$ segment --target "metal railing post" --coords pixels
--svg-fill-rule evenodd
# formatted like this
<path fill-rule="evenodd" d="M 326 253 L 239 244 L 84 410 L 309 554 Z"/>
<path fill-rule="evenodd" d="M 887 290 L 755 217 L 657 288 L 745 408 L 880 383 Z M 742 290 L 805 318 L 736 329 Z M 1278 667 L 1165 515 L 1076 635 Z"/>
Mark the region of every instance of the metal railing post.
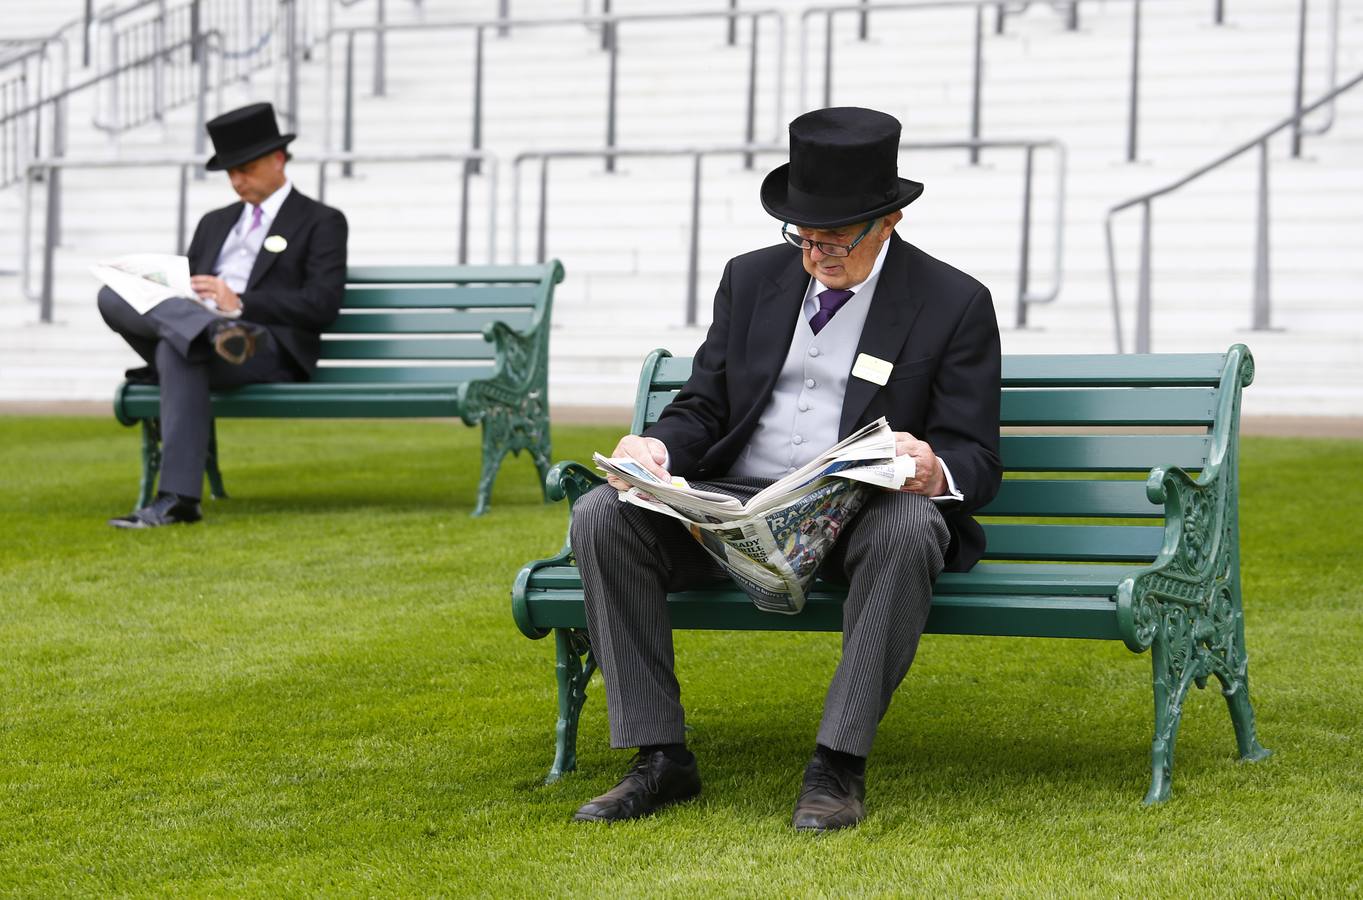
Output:
<path fill-rule="evenodd" d="M 386 20 L 386 0 L 377 0 L 376 7 L 376 23 L 374 56 L 373 95 L 377 97 L 385 96 L 386 90 L 386 31 L 384 27 Z"/>
<path fill-rule="evenodd" d="M 1152 312 L 1151 305 L 1151 250 L 1152 214 L 1151 201 L 1145 200 L 1142 205 L 1141 246 L 1139 258 L 1135 347 L 1135 353 L 1150 353 Z"/>
<path fill-rule="evenodd" d="M 858 33 L 859 40 L 866 41 L 869 35 L 869 0 L 861 0 L 862 9 L 858 13 L 859 20 Z"/>
<path fill-rule="evenodd" d="M 754 144 L 758 69 L 759 24 L 757 16 L 751 16 L 751 23 L 746 120 L 744 135 L 745 144 Z M 748 152 L 744 157 L 744 169 L 751 170 L 754 164 L 754 155 Z"/>
<path fill-rule="evenodd" d="M 41 291 L 40 322 L 50 324 L 53 320 L 53 302 L 55 271 L 56 229 L 60 205 L 59 184 L 53 182 L 51 166 L 44 169 L 47 189 L 47 196 Z"/>
<path fill-rule="evenodd" d="M 601 49 L 605 51 L 610 49 L 612 43 L 609 28 L 611 23 L 608 21 L 603 21 L 602 25 L 601 42 Z M 610 17 L 612 4 L 610 0 L 602 0 L 602 15 L 606 17 Z"/>
<path fill-rule="evenodd" d="M 467 265 L 468 257 L 469 227 L 468 227 L 470 200 L 469 194 L 474 160 L 465 159 L 462 168 L 460 207 L 460 220 L 458 237 L 457 258 L 460 265 Z"/>
<path fill-rule="evenodd" d="M 833 75 L 832 63 L 833 53 L 833 13 L 830 9 L 825 15 L 824 69 L 824 81 L 823 108 L 832 107 Z"/>
<path fill-rule="evenodd" d="M 164 56 L 166 8 L 163 1 L 159 7 L 158 15 L 154 22 L 152 34 L 154 43 L 153 72 L 153 118 L 158 121 L 164 121 L 164 96 L 165 62 Z"/>
<path fill-rule="evenodd" d="M 182 164 L 179 168 L 178 189 L 177 220 L 176 233 L 177 239 L 175 253 L 183 253 L 187 247 L 186 241 L 188 212 L 188 176 L 190 167 Z"/>
<path fill-rule="evenodd" d="M 541 158 L 541 164 L 539 198 L 539 207 L 537 219 L 537 241 L 536 262 L 543 264 L 546 259 L 547 237 L 547 199 L 549 158 L 547 155 Z"/>
<path fill-rule="evenodd" d="M 52 118 L 53 124 L 52 157 L 59 160 L 64 156 L 66 143 L 67 108 L 65 97 L 59 97 L 54 101 Z M 59 246 L 62 240 L 62 210 L 60 202 L 55 209 L 48 212 L 53 216 L 52 235 Z M 54 168 L 49 173 L 49 179 L 53 184 L 54 189 L 60 198 L 62 173 L 60 168 Z"/>
<path fill-rule="evenodd" d="M 998 3 L 995 7 L 995 24 L 994 33 L 1000 36 L 1005 34 L 1006 26 L 1006 11 L 1004 3 Z"/>
<path fill-rule="evenodd" d="M 1030 238 L 1032 214 L 1033 192 L 1034 145 L 1029 144 L 1025 147 L 1024 158 L 1024 180 L 1018 288 L 1018 301 L 1016 313 L 1016 326 L 1020 329 L 1025 328 L 1027 324 L 1028 293 L 1030 288 Z"/>
<path fill-rule="evenodd" d="M 298 34 L 297 29 L 297 0 L 283 0 L 286 8 L 285 31 L 285 38 L 287 42 L 287 86 L 288 110 L 286 118 L 292 130 L 297 131 L 301 120 L 299 112 Z"/>
<path fill-rule="evenodd" d="M 82 67 L 89 68 L 91 61 L 91 43 L 90 39 L 94 15 L 94 0 L 85 0 L 84 21 L 82 32 Z"/>
<path fill-rule="evenodd" d="M 1270 233 L 1269 210 L 1269 159 L 1268 142 L 1266 138 L 1259 146 L 1258 178 L 1256 212 L 1255 264 L 1252 329 L 1257 331 L 1270 330 Z"/>
<path fill-rule="evenodd" d="M 1291 152 L 1294 159 L 1301 157 L 1303 128 L 1302 115 L 1305 69 L 1308 0 L 1299 0 L 1298 35 L 1293 110 L 1297 117 L 1292 126 Z"/>
<path fill-rule="evenodd" d="M 202 158 L 206 145 L 207 98 L 209 91 L 209 55 L 205 35 L 196 31 L 192 44 L 197 50 L 197 62 L 199 73 L 199 83 L 195 98 L 196 110 L 196 126 L 194 138 L 194 153 Z M 196 173 L 196 178 L 202 178 L 204 174 L 200 171 Z"/>
<path fill-rule="evenodd" d="M 190 7 L 190 63 L 195 64 L 199 63 L 202 50 L 200 43 L 200 38 L 202 27 L 201 0 L 192 0 Z"/>
<path fill-rule="evenodd" d="M 353 152 L 354 128 L 354 105 L 355 31 L 348 31 L 347 36 L 345 63 L 344 104 L 342 131 L 342 151 L 347 154 Z M 349 161 L 342 162 L 341 173 L 343 178 L 350 178 L 353 174 L 353 164 Z"/>
<path fill-rule="evenodd" d="M 1066 25 L 1067 30 L 1072 31 L 1078 31 L 1080 26 L 1079 0 L 1073 0 L 1068 7 Z"/>
<path fill-rule="evenodd" d="M 737 0 L 729 0 L 728 7 L 730 14 L 727 20 L 727 46 L 734 46 L 736 43 L 736 24 L 737 18 L 734 14 L 737 9 Z"/>
<path fill-rule="evenodd" d="M 1131 67 L 1129 97 L 1127 149 L 1127 162 L 1135 162 L 1137 158 L 1139 86 L 1141 30 L 1141 0 L 1133 0 Z"/>
<path fill-rule="evenodd" d="M 617 88 L 618 66 L 618 44 L 617 23 L 611 19 L 604 23 L 603 33 L 606 37 L 609 58 L 608 65 L 606 144 L 607 148 L 615 148 L 616 138 Z M 615 172 L 615 155 L 608 155 L 605 161 L 605 169 L 609 172 Z"/>
<path fill-rule="evenodd" d="M 978 142 L 981 136 L 981 99 L 982 95 L 984 16 L 983 6 L 976 6 L 974 45 L 974 55 L 971 120 L 971 140 Z M 980 147 L 973 143 L 969 152 L 971 165 L 978 165 L 980 158 Z"/>
<path fill-rule="evenodd" d="M 1224 0 L 1215 0 L 1213 22 L 1217 25 L 1224 25 Z"/>
<path fill-rule="evenodd" d="M 510 18 L 509 0 L 499 0 L 498 9 L 498 15 L 499 19 L 504 21 Z M 503 25 L 499 25 L 497 32 L 498 37 L 505 37 L 509 35 L 510 30 L 508 26 Z"/>
<path fill-rule="evenodd" d="M 697 324 L 698 308 L 699 234 L 700 230 L 702 154 L 698 150 L 693 157 L 691 216 L 689 243 L 685 325 L 689 327 Z"/>
<path fill-rule="evenodd" d="M 484 62 L 484 28 L 480 25 L 474 28 L 475 39 L 474 52 L 474 78 L 472 112 L 472 150 L 476 152 L 482 150 L 483 86 Z M 469 160 L 466 167 L 475 173 L 480 171 L 480 160 Z"/>

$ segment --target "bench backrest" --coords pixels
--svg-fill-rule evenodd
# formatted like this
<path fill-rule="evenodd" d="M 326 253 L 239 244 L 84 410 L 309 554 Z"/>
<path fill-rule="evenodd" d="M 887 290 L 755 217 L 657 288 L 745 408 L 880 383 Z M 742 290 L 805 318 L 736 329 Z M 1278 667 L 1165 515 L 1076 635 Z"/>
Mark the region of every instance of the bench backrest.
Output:
<path fill-rule="evenodd" d="M 1145 477 L 1154 466 L 1179 466 L 1192 472 L 1201 471 L 1221 443 L 1229 441 L 1233 454 L 1243 362 L 1249 355 L 1240 344 L 1223 354 L 1009 356 L 1003 359 L 1001 454 L 1006 474 L 997 498 L 978 514 L 989 537 L 986 559 L 1109 562 L 1148 562 L 1158 555 L 1164 536 L 1163 526 L 1147 522 L 1162 518 L 1162 509 L 1147 498 Z M 662 350 L 650 354 L 642 372 L 633 428 L 636 433 L 654 421 L 690 375 L 691 358 L 673 358 Z"/>
<path fill-rule="evenodd" d="M 492 322 L 500 321 L 523 333 L 540 335 L 547 346 L 553 286 L 562 279 L 562 266 L 555 260 L 542 265 L 502 266 L 388 266 L 349 268 L 344 303 L 339 319 L 322 335 L 321 364 L 312 380 L 320 382 L 438 383 L 492 375 L 497 348 L 483 334 Z"/>

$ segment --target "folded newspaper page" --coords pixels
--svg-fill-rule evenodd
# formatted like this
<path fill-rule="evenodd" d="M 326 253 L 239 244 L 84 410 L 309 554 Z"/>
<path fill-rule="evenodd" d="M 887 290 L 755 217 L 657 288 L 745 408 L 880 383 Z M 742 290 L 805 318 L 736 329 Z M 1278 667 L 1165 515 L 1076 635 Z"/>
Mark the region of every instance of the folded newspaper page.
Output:
<path fill-rule="evenodd" d="M 231 315 L 219 311 L 213 301 L 199 298 L 192 287 L 188 257 L 165 254 L 130 254 L 97 263 L 89 268 L 91 273 L 102 282 L 116 292 L 140 314 L 144 314 L 153 307 L 170 298 L 182 297 L 194 300 L 220 315 Z"/>
<path fill-rule="evenodd" d="M 665 483 L 631 458 L 610 458 L 594 453 L 596 466 L 632 486 L 620 499 L 679 520 L 762 610 L 787 614 L 800 612 L 817 571 L 848 521 L 858 512 L 872 487 L 897 489 L 914 474 L 913 458 L 895 455 L 895 436 L 883 417 L 848 436 L 803 467 L 768 486 L 744 504 L 728 495 L 691 487 L 681 477 Z"/>

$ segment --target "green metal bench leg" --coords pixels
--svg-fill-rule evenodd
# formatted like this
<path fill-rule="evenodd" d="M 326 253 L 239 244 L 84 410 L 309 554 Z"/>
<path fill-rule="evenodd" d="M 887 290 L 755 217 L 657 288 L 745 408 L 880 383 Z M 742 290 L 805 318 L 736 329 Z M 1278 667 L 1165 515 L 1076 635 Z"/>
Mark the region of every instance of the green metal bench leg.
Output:
<path fill-rule="evenodd" d="M 1185 611 L 1174 606 L 1166 607 L 1164 625 L 1152 646 L 1153 683 L 1155 708 L 1154 735 L 1151 751 L 1151 783 L 1143 802 L 1147 805 L 1162 803 L 1170 797 L 1175 742 L 1181 718 L 1183 702 L 1196 675 L 1194 656 L 1196 652 L 1191 619 Z"/>
<path fill-rule="evenodd" d="M 1249 695 L 1248 670 L 1248 657 L 1244 641 L 1243 616 L 1240 603 L 1227 594 L 1223 601 L 1229 620 L 1220 631 L 1219 639 L 1214 642 L 1211 649 L 1218 663 L 1214 670 L 1221 684 L 1234 729 L 1240 758 L 1245 761 L 1258 761 L 1270 756 L 1270 751 L 1262 746 L 1257 739 L 1255 717 Z"/>
<path fill-rule="evenodd" d="M 531 451 L 538 475 L 538 479 L 544 502 L 552 502 L 548 492 L 547 476 L 552 464 L 552 453 L 548 425 L 546 421 L 541 429 L 540 439 L 532 446 Z"/>
<path fill-rule="evenodd" d="M 216 499 L 227 499 L 228 495 L 225 490 L 219 466 L 218 453 L 218 446 L 216 434 L 216 418 L 210 425 L 210 438 L 206 463 L 206 472 L 210 487 L 211 496 Z"/>
<path fill-rule="evenodd" d="M 471 515 L 480 516 L 486 512 L 489 506 L 494 483 L 503 460 L 510 450 L 507 442 L 500 433 L 502 429 L 496 426 L 501 422 L 490 416 L 482 422 L 482 463 L 476 505 Z"/>
<path fill-rule="evenodd" d="M 142 436 L 142 470 L 138 500 L 134 510 L 144 508 L 152 502 L 161 463 L 160 436 L 159 419 L 140 419 Z"/>
<path fill-rule="evenodd" d="M 586 632 L 574 629 L 558 628 L 555 632 L 557 655 L 556 672 L 557 676 L 559 713 L 556 729 L 556 750 L 554 762 L 545 782 L 549 784 L 555 783 L 566 773 L 576 769 L 576 743 L 580 714 L 586 698 L 586 687 L 596 667 Z"/>

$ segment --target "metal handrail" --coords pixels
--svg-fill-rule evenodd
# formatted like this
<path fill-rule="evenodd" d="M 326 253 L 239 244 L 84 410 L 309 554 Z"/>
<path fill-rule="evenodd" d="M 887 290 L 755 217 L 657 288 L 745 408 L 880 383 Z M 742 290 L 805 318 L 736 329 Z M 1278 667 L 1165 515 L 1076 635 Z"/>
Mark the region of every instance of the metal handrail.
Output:
<path fill-rule="evenodd" d="M 1294 136 L 1303 118 L 1363 82 L 1363 71 L 1255 136 L 1170 184 L 1128 199 L 1111 207 L 1105 219 L 1109 282 L 1117 353 L 1124 352 L 1113 223 L 1116 214 L 1138 205 L 1142 207 L 1142 235 L 1139 259 L 1135 353 L 1149 353 L 1152 309 L 1150 293 L 1151 263 L 1152 202 L 1183 187 L 1257 147 L 1259 151 L 1257 190 L 1255 256 L 1255 283 L 1251 329 L 1270 331 L 1269 263 L 1270 248 L 1268 210 L 1268 141 L 1283 130 L 1294 129 Z"/>
<path fill-rule="evenodd" d="M 52 323 L 56 239 L 54 211 L 60 210 L 60 194 L 53 176 L 59 171 L 69 169 L 102 170 L 140 168 L 178 168 L 179 189 L 176 226 L 176 251 L 180 252 L 186 245 L 188 226 L 188 187 L 190 172 L 203 166 L 202 155 L 112 159 L 47 158 L 31 161 L 26 172 L 29 187 L 43 176 L 48 186 L 47 197 L 48 216 L 42 251 L 42 283 L 37 297 L 31 290 L 31 252 L 29 246 L 32 217 L 32 191 L 25 192 L 23 223 L 25 249 L 21 259 L 20 284 L 27 297 L 40 301 L 40 322 Z M 468 262 L 469 183 L 474 163 L 487 172 L 488 200 L 487 263 L 496 263 L 498 164 L 496 156 L 482 152 L 418 152 L 414 153 L 328 153 L 294 157 L 290 165 L 318 165 L 318 200 L 325 199 L 327 166 L 338 163 L 399 163 L 444 162 L 458 164 L 461 168 L 460 228 L 455 256 L 460 265 Z"/>
<path fill-rule="evenodd" d="M 850 0 L 841 3 L 807 7 L 800 15 L 800 67 L 799 97 L 801 109 L 807 108 L 807 84 L 809 77 L 809 35 L 812 18 L 824 17 L 823 78 L 822 106 L 832 106 L 833 18 L 837 15 L 858 15 L 861 20 L 859 38 L 865 41 L 868 29 L 866 18 L 869 12 L 906 12 L 927 9 L 959 8 L 975 10 L 973 72 L 971 98 L 971 137 L 981 138 L 984 38 L 984 12 L 986 7 L 995 8 L 999 14 L 996 31 L 1001 31 L 1002 15 L 1008 5 L 1002 0 L 906 0 L 871 4 L 861 0 Z M 1126 161 L 1136 162 L 1138 155 L 1140 93 L 1142 0 L 1128 0 L 1132 5 L 1132 33 L 1128 98 Z M 1306 25 L 1309 0 L 1299 0 L 1299 11 L 1294 108 L 1300 111 L 1306 59 Z M 1338 52 L 1339 0 L 1333 0 L 1330 24 L 1330 80 L 1334 88 Z M 1214 21 L 1218 25 L 1224 22 L 1223 0 L 1215 0 Z M 1077 27 L 1077 10 L 1081 0 L 1072 0 L 1071 28 Z M 970 162 L 975 165 L 979 160 L 979 147 L 971 148 Z M 1300 137 L 1294 142 L 1294 156 L 1299 156 Z M 1326 122 L 1312 134 L 1322 133 L 1331 126 Z M 1021 8 L 1029 6 L 1032 0 L 1023 0 Z"/>
<path fill-rule="evenodd" d="M 785 125 L 782 107 L 784 90 L 785 20 L 779 11 L 772 9 L 728 10 L 710 11 L 613 14 L 544 18 L 456 20 L 413 23 L 383 23 L 330 28 L 324 37 L 327 53 L 326 77 L 324 85 L 324 147 L 332 148 L 332 110 L 334 97 L 332 55 L 333 37 L 344 36 L 346 45 L 345 106 L 341 149 L 352 150 L 354 145 L 354 42 L 356 34 L 446 30 L 474 32 L 475 38 L 475 66 L 473 90 L 472 150 L 480 150 L 482 137 L 483 35 L 490 28 L 504 34 L 514 28 L 532 28 L 599 25 L 607 37 L 605 48 L 610 58 L 607 81 L 606 146 L 615 146 L 618 39 L 620 23 L 745 18 L 752 22 L 744 142 L 751 144 L 756 140 L 756 105 L 758 22 L 763 19 L 774 20 L 777 31 L 777 64 L 774 68 L 773 141 L 783 137 Z M 607 169 L 613 169 L 613 161 L 607 160 Z"/>
<path fill-rule="evenodd" d="M 901 144 L 900 152 L 948 150 L 967 148 L 1022 149 L 1025 154 L 1023 208 L 1021 228 L 1017 327 L 1026 327 L 1026 307 L 1033 303 L 1049 303 L 1059 295 L 1063 277 L 1064 210 L 1067 157 L 1064 145 L 1055 139 L 1015 140 L 907 142 Z M 632 148 L 558 149 L 527 151 L 514 156 L 512 167 L 512 263 L 520 262 L 521 166 L 534 159 L 540 162 L 538 215 L 536 229 L 536 260 L 542 263 L 547 257 L 547 206 L 549 161 L 553 159 L 631 157 L 693 157 L 686 297 L 686 326 L 697 324 L 699 306 L 698 281 L 702 161 L 706 156 L 740 154 L 747 158 L 757 154 L 788 153 L 786 145 L 764 144 L 742 144 L 656 148 Z M 1030 293 L 1033 154 L 1037 148 L 1048 148 L 1055 152 L 1057 162 L 1053 268 L 1050 289 L 1044 292 Z"/>

